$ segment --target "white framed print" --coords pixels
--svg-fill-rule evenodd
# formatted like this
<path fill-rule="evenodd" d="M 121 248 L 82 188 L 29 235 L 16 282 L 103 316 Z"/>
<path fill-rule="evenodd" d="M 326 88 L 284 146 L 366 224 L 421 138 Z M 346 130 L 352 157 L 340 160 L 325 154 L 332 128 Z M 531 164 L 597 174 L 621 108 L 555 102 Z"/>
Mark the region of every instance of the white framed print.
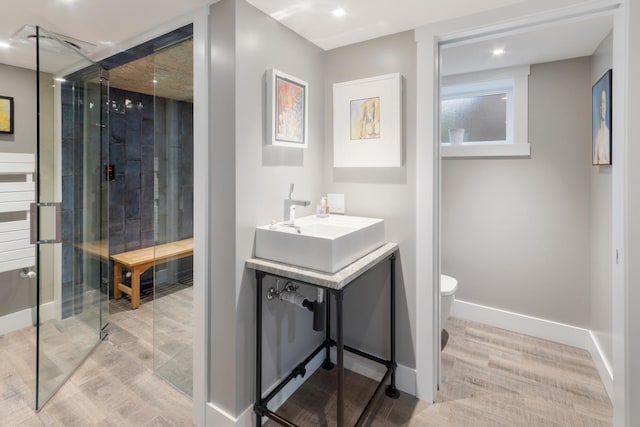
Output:
<path fill-rule="evenodd" d="M 333 84 L 333 129 L 334 167 L 402 167 L 402 102 L 401 77 L 400 72 L 368 78 Z"/>
<path fill-rule="evenodd" d="M 308 144 L 308 84 L 304 81 L 275 69 L 269 69 L 266 76 L 267 94 L 267 106 L 266 110 L 267 130 L 266 143 L 271 145 L 302 148 L 306 148 Z"/>

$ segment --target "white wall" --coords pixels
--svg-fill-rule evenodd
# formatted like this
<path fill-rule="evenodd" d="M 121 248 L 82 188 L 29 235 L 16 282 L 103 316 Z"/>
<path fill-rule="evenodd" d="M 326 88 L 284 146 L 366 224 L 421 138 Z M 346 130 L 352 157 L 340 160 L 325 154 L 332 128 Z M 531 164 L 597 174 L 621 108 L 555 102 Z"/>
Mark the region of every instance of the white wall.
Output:
<path fill-rule="evenodd" d="M 612 360 L 612 267 L 611 263 L 612 255 L 612 185 L 611 176 L 612 168 L 609 164 L 601 166 L 592 166 L 590 172 L 590 239 L 591 261 L 590 265 L 591 301 L 591 328 L 609 364 Z M 590 81 L 592 85 L 596 83 L 606 71 L 612 68 L 613 33 L 610 33 L 602 42 L 592 56 Z"/>
<path fill-rule="evenodd" d="M 530 158 L 470 159 L 443 159 L 442 164 L 442 271 L 459 279 L 457 299 L 586 328 L 590 327 L 589 253 L 590 145 L 584 141 L 590 141 L 590 57 L 533 65 L 529 79 L 529 126 Z"/>
<path fill-rule="evenodd" d="M 253 402 L 255 346 L 255 273 L 244 267 L 245 261 L 254 255 L 254 228 L 275 219 L 282 220 L 284 200 L 288 196 L 289 184 L 295 183 L 294 198 L 313 201 L 311 207 L 298 209 L 298 215 L 311 214 L 323 191 L 324 107 L 323 51 L 242 0 L 224 0 L 211 7 L 212 65 L 211 95 L 213 114 L 211 149 L 212 222 L 210 352 L 209 401 L 232 414 L 239 414 Z M 265 72 L 272 67 L 309 82 L 309 148 L 303 149 L 264 146 Z M 266 388 L 290 371 L 322 338 L 321 333 L 312 331 L 311 314 L 296 307 L 264 300 L 263 383 Z M 270 278 L 263 289 L 274 284 Z"/>
<path fill-rule="evenodd" d="M 415 323 L 415 212 L 415 190 L 416 170 L 415 166 L 416 76 L 416 47 L 413 32 L 405 32 L 328 51 L 325 62 L 325 115 L 324 188 L 327 193 L 345 193 L 346 214 L 383 218 L 385 223 L 386 240 L 398 243 L 400 256 L 397 262 L 397 351 L 398 363 L 411 368 L 415 367 L 415 347 L 412 333 Z M 333 168 L 333 101 L 332 96 L 334 83 L 375 76 L 399 71 L 403 77 L 403 166 L 398 168 Z M 388 265 L 381 265 L 371 273 L 359 279 L 345 295 L 345 341 L 349 344 L 384 356 L 388 354 L 388 314 L 389 310 Z"/>

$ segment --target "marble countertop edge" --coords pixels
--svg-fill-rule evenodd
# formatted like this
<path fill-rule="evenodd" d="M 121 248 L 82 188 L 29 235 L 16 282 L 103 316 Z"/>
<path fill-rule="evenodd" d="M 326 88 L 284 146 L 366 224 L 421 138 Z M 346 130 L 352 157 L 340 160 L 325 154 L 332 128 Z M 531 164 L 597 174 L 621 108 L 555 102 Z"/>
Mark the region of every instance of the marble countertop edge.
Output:
<path fill-rule="evenodd" d="M 398 243 L 387 242 L 380 247 L 367 254 L 337 272 L 332 274 L 306 268 L 259 258 L 251 258 L 246 261 L 246 267 L 251 269 L 265 272 L 298 281 L 335 290 L 340 290 L 361 275 L 388 257 L 394 252 L 398 250 Z"/>

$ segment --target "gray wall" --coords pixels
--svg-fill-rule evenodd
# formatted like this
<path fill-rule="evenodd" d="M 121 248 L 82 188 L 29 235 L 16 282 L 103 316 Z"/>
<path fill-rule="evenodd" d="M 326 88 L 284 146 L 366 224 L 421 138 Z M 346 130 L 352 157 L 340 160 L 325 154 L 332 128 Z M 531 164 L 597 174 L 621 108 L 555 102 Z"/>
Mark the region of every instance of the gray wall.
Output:
<path fill-rule="evenodd" d="M 211 258 L 210 273 L 211 281 L 209 285 L 210 291 L 209 375 L 208 400 L 232 413 L 236 413 L 238 390 L 242 388 L 236 381 L 237 364 L 236 359 L 237 312 L 236 301 L 236 276 L 235 271 L 236 251 L 235 228 L 235 119 L 235 26 L 235 2 L 231 0 L 223 0 L 213 5 L 210 10 L 211 45 L 210 88 L 211 127 L 210 156 L 210 242 Z"/>
<path fill-rule="evenodd" d="M 211 6 L 212 66 L 211 95 L 213 112 L 211 181 L 212 191 L 211 270 L 213 279 L 211 297 L 211 327 L 210 402 L 237 415 L 253 402 L 254 382 L 255 274 L 244 267 L 245 261 L 254 255 L 254 230 L 256 226 L 281 218 L 290 183 L 296 183 L 294 197 L 312 201 L 313 208 L 323 193 L 324 109 L 323 51 L 242 0 L 224 0 Z M 309 83 L 309 147 L 303 150 L 264 145 L 265 71 L 275 68 L 304 80 Z M 284 376 L 321 339 L 321 334 L 312 331 L 310 314 L 298 308 L 264 300 L 264 363 L 263 381 L 266 390 L 277 378 Z M 298 215 L 312 214 L 313 209 L 299 209 Z M 264 288 L 273 284 L 270 280 Z"/>
<path fill-rule="evenodd" d="M 459 279 L 458 299 L 590 329 L 590 209 L 591 139 L 590 128 L 591 82 L 590 57 L 532 65 L 529 83 L 529 141 L 531 145 L 531 159 L 447 159 L 442 161 L 442 271 Z"/>
<path fill-rule="evenodd" d="M 14 97 L 14 135 L 0 134 L 0 153 L 35 153 L 37 140 L 36 131 L 37 116 L 36 101 L 36 72 L 31 70 L 0 64 L 0 95 Z M 35 303 L 36 285 L 34 280 L 20 278 L 18 271 L 0 273 L 0 317 L 8 314 L 32 307 Z M 42 109 L 50 112 L 42 115 L 43 145 L 43 158 L 53 159 L 52 151 L 53 119 L 53 100 L 51 90 L 43 90 Z M 43 182 L 41 189 L 47 196 L 51 196 L 53 188 L 53 181 Z M 52 299 L 52 287 L 44 283 L 43 296 L 45 301 Z M 51 165 L 43 165 L 43 171 L 49 177 Z M 43 264 L 50 263 L 50 257 L 43 259 Z M 51 87 L 51 82 L 48 82 L 48 87 L 45 83 L 44 88 Z"/>
<path fill-rule="evenodd" d="M 591 185 L 590 221 L 591 267 L 591 328 L 597 338 L 608 361 L 612 362 L 612 225 L 612 191 L 611 168 L 610 164 L 601 166 L 592 166 L 590 171 Z M 591 71 L 591 84 L 595 84 L 606 71 L 612 67 L 613 34 L 611 33 L 602 42 L 592 56 Z"/>
<path fill-rule="evenodd" d="M 14 135 L 0 134 L 0 152 L 21 153 L 35 153 L 36 145 L 36 116 L 37 112 L 36 107 L 36 72 L 31 70 L 0 64 L 0 95 L 14 97 L 15 119 L 14 126 Z"/>
<path fill-rule="evenodd" d="M 325 60 L 325 121 L 324 180 L 326 193 L 344 193 L 346 214 L 351 215 L 384 218 L 386 239 L 399 244 L 400 256 L 397 262 L 397 340 L 398 363 L 410 367 L 415 367 L 414 341 L 411 331 L 415 330 L 415 231 L 416 125 L 416 46 L 413 32 L 409 31 L 328 51 Z M 333 168 L 333 101 L 332 96 L 334 83 L 375 76 L 399 71 L 403 77 L 403 166 L 398 168 Z M 345 295 L 345 340 L 348 344 L 385 356 L 387 352 L 388 310 L 388 265 L 382 265 L 357 281 Z"/>

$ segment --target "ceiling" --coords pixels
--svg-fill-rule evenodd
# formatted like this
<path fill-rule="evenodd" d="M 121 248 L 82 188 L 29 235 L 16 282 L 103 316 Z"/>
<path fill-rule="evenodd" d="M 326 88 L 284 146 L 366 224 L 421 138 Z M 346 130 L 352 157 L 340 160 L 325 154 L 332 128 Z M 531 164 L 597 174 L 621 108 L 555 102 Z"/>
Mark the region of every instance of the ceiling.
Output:
<path fill-rule="evenodd" d="M 425 24 L 523 2 L 528 0 L 304 0 L 247 0 L 253 5 L 325 50 L 415 28 Z M 86 42 L 88 56 L 94 59 L 102 59 L 105 52 L 113 52 L 125 43 L 178 17 L 218 0 L 112 0 L 106 1 L 82 0 L 6 0 L 0 18 L 0 43 L 11 43 L 11 38 L 25 25 L 38 25 L 52 32 Z M 0 63 L 35 69 L 33 48 L 19 47 L 14 44 L 13 48 L 0 48 Z M 338 7 L 343 7 L 347 14 L 341 18 L 336 17 L 330 12 Z"/>
<path fill-rule="evenodd" d="M 442 62 L 441 69 L 442 76 L 528 64 L 542 63 L 584 56 L 590 56 L 612 29 L 613 19 L 611 15 L 578 19 L 531 28 L 521 32 L 496 35 L 490 38 L 469 41 L 441 49 Z M 493 50 L 498 48 L 504 49 L 504 54 L 500 56 L 492 55 Z"/>
<path fill-rule="evenodd" d="M 191 39 L 139 59 L 109 70 L 109 83 L 111 87 L 182 101 L 193 102 L 193 40 Z"/>
<path fill-rule="evenodd" d="M 247 0 L 247 1 L 316 45 L 326 50 L 416 28 L 423 25 L 498 8 L 523 2 L 528 0 L 354 0 Z M 332 14 L 333 10 L 340 7 L 345 9 L 346 15 L 338 18 Z"/>
<path fill-rule="evenodd" d="M 0 63 L 35 69 L 33 42 L 25 42 L 24 34 L 11 40 L 26 24 L 40 25 L 52 32 L 74 38 L 73 42 L 84 47 L 87 55 L 97 60 L 115 52 L 129 41 L 153 30 L 179 16 L 184 15 L 215 1 L 211 0 L 114 0 L 100 2 L 89 0 L 10 0 L 11 6 L 5 8 L 0 16 Z M 326 50 L 418 27 L 422 25 L 531 0 L 267 0 L 246 0 L 256 7 L 307 39 Z M 497 36 L 489 40 L 473 41 L 443 49 L 443 74 L 456 74 L 470 71 L 530 63 L 546 62 L 566 58 L 590 55 L 613 26 L 609 16 L 529 30 L 525 33 Z M 192 74 L 192 62 L 181 59 L 180 52 L 174 52 L 172 57 L 163 67 L 185 77 Z M 147 73 L 153 68 L 158 74 L 157 59 L 146 59 L 129 65 Z M 125 73 L 120 74 L 112 74 L 113 85 L 131 89 L 136 87 L 132 81 L 125 82 Z M 503 47 L 507 53 L 501 58 L 493 58 L 489 52 L 496 47 Z M 145 78 L 138 90 L 148 94 L 151 79 Z M 347 14 L 339 19 L 330 12 L 338 7 L 343 7 Z M 181 54 L 187 56 L 193 47 L 188 46 Z M 11 44 L 9 48 L 1 48 L 3 42 Z M 186 66 L 183 70 L 179 70 L 181 64 Z M 178 99 L 174 93 L 171 98 Z"/>
<path fill-rule="evenodd" d="M 105 1 L 83 0 L 5 0 L 0 18 L 0 43 L 9 43 L 13 45 L 9 48 L 0 48 L 0 63 L 31 69 L 35 69 L 35 53 L 32 45 L 26 47 L 19 43 L 11 43 L 11 38 L 26 24 L 41 26 L 49 31 L 89 43 L 88 55 L 94 59 L 102 59 L 100 53 L 114 49 L 123 43 L 150 31 L 163 24 L 215 1 L 212 0 L 113 0 Z"/>

